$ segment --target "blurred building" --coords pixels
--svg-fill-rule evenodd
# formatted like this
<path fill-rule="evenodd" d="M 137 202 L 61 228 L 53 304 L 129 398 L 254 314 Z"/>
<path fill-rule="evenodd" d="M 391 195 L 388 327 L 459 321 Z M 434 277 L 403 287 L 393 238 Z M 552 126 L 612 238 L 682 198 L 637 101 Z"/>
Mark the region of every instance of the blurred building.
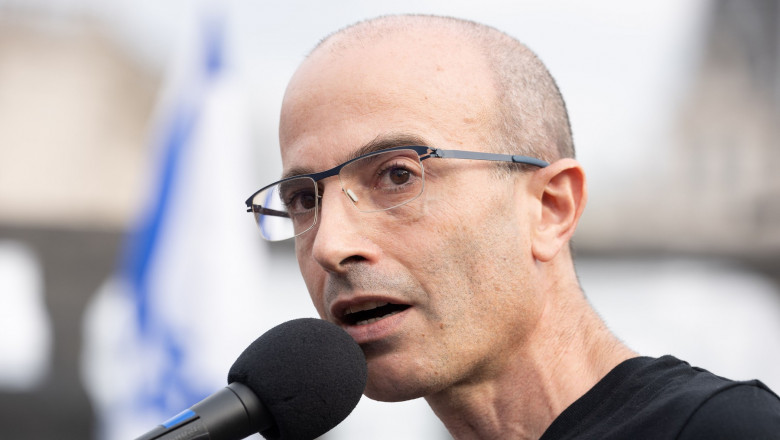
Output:
<path fill-rule="evenodd" d="M 679 142 L 672 160 L 675 164 L 671 182 L 678 191 L 667 191 L 674 201 L 674 212 L 681 214 L 677 219 L 685 219 L 686 245 L 694 249 L 708 250 L 774 260 L 775 270 L 780 270 L 780 106 L 780 2 L 769 0 L 732 1 L 720 0 L 714 3 L 714 13 L 710 19 L 700 68 L 694 80 L 679 122 Z M 666 225 L 665 229 L 670 232 L 681 224 L 677 221 Z"/>
<path fill-rule="evenodd" d="M 159 80 L 107 37 L 98 24 L 82 18 L 0 9 L 0 242 L 23 248 L 42 277 L 40 281 L 54 339 L 44 369 L 49 373 L 35 390 L 0 389 L 0 437 L 7 439 L 84 439 L 93 436 L 93 411 L 79 379 L 82 316 L 85 304 L 115 265 L 122 232 L 137 209 L 149 159 L 146 138 L 146 128 Z M 21 292 L 0 292 L 4 313 L 17 309 L 9 301 Z M 35 339 L 29 334 L 3 327 L 10 322 L 5 320 L 0 328 L 31 344 Z"/>
<path fill-rule="evenodd" d="M 780 111 L 780 2 L 773 0 L 752 0 L 742 1 L 716 0 L 711 3 L 700 50 L 694 54 L 696 67 L 679 98 L 680 107 L 672 110 L 673 126 L 668 138 L 670 144 L 656 145 L 647 171 L 640 172 L 616 187 L 608 208 L 588 212 L 576 239 L 580 253 L 634 254 L 643 253 L 709 256 L 733 258 L 756 268 L 780 283 Z"/>
<path fill-rule="evenodd" d="M 102 32 L 99 24 L 83 18 L 19 15 L 0 11 L 0 152 L 0 223 L 26 226 L 63 227 L 121 230 L 138 209 L 141 185 L 150 161 L 147 152 L 146 131 L 159 81 Z"/>

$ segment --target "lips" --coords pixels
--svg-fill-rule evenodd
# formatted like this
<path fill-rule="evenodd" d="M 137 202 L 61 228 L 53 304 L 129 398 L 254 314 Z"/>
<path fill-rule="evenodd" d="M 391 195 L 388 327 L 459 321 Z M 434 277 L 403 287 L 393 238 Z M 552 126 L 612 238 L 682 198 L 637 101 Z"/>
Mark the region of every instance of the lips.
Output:
<path fill-rule="evenodd" d="M 347 306 L 342 312 L 339 317 L 341 321 L 350 326 L 361 326 L 371 324 L 401 312 L 410 307 L 408 304 L 399 304 L 382 301 L 365 301 Z"/>

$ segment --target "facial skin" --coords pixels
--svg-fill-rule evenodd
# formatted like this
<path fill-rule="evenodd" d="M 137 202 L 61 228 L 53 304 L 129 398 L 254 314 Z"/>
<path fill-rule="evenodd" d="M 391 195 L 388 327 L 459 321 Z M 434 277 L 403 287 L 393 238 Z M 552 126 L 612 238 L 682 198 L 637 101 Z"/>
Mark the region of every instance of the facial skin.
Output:
<path fill-rule="evenodd" d="M 585 204 L 584 173 L 574 159 L 561 159 L 543 169 L 513 172 L 507 177 L 497 177 L 494 163 L 480 161 L 425 159 L 425 191 L 421 197 L 391 211 L 360 213 L 342 192 L 337 176 L 319 182 L 322 195 L 320 216 L 314 228 L 295 239 L 297 259 L 312 300 L 320 316 L 343 327 L 359 343 L 367 357 L 369 376 L 365 394 L 372 399 L 395 402 L 424 396 L 455 436 L 488 438 L 538 436 L 562 410 L 607 372 L 615 362 L 596 362 L 596 349 L 580 357 L 582 362 L 562 360 L 587 347 L 578 334 L 605 335 L 579 290 L 567 246 Z M 433 27 L 417 27 L 413 32 L 389 30 L 371 38 L 342 44 L 338 36 L 308 57 L 290 82 L 282 105 L 280 140 L 285 176 L 325 170 L 337 165 L 368 149 L 421 144 L 436 148 L 486 151 L 496 140 L 496 94 L 493 77 L 479 51 L 457 33 Z M 396 313 L 359 326 L 347 316 L 349 312 L 388 303 Z M 464 420 L 480 420 L 481 426 L 461 426 Z"/>
<path fill-rule="evenodd" d="M 370 376 L 365 395 L 380 400 L 403 400 L 427 395 L 458 381 L 491 374 L 493 353 L 518 349 L 539 315 L 539 304 L 523 266 L 533 264 L 524 212 L 514 201 L 526 198 L 527 177 L 520 175 L 514 179 L 496 179 L 491 172 L 492 163 L 426 160 L 426 191 L 420 199 L 392 211 L 361 214 L 343 197 L 337 179 L 325 180 L 321 216 L 316 227 L 296 240 L 296 251 L 300 267 L 315 306 L 323 318 L 344 326 L 366 352 Z M 426 145 L 440 148 L 484 150 L 492 129 L 491 107 L 495 96 L 489 74 L 478 55 L 465 48 L 455 51 L 442 45 L 437 35 L 415 35 L 415 39 L 428 39 L 424 46 L 399 35 L 375 43 L 368 49 L 355 48 L 343 51 L 336 57 L 316 52 L 298 71 L 287 91 L 282 112 L 281 141 L 285 170 L 306 169 L 317 171 L 339 164 L 367 143 L 413 135 Z M 368 325 L 348 326 L 340 319 L 345 307 L 361 305 L 371 301 L 410 305 L 405 311 Z M 399 139 L 389 145 L 410 144 Z M 410 49 L 396 50 L 402 44 Z"/>

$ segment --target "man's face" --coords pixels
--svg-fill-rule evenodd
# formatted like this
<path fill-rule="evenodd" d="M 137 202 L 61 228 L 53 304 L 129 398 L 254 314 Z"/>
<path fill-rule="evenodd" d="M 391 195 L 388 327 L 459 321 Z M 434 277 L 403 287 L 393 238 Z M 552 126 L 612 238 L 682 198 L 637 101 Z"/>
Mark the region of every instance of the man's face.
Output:
<path fill-rule="evenodd" d="M 505 363 L 507 353 L 517 353 L 539 314 L 539 301 L 531 287 L 532 257 L 529 244 L 526 181 L 527 177 L 519 173 L 511 178 L 496 178 L 492 162 L 431 159 L 425 161 L 425 191 L 419 199 L 388 211 L 364 213 L 354 208 L 342 191 L 337 176 L 320 181 L 321 211 L 316 227 L 296 238 L 296 256 L 313 302 L 321 317 L 344 327 L 362 347 L 368 360 L 369 378 L 365 395 L 380 400 L 403 400 L 432 394 L 455 384 L 471 384 L 490 377 Z M 315 172 L 339 165 L 368 144 L 386 147 L 419 144 L 440 148 L 485 151 L 492 133 L 495 93 L 486 67 L 471 51 L 440 36 L 415 34 L 415 41 L 405 36 L 389 37 L 361 47 L 340 49 L 336 55 L 320 49 L 303 64 L 291 82 L 283 103 L 280 138 L 285 173 Z"/>

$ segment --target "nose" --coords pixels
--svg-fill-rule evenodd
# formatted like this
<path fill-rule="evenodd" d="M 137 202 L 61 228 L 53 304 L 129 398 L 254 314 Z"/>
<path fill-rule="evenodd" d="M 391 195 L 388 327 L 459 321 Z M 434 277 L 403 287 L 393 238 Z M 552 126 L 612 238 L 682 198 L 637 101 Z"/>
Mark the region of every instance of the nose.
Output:
<path fill-rule="evenodd" d="M 310 253 L 313 259 L 326 271 L 336 273 L 342 273 L 348 270 L 351 265 L 375 261 L 379 254 L 379 249 L 367 234 L 366 221 L 365 215 L 355 208 L 347 197 L 349 197 L 336 181 L 335 184 L 328 185 L 323 192 L 319 217 L 313 230 L 309 231 L 311 243 Z"/>

